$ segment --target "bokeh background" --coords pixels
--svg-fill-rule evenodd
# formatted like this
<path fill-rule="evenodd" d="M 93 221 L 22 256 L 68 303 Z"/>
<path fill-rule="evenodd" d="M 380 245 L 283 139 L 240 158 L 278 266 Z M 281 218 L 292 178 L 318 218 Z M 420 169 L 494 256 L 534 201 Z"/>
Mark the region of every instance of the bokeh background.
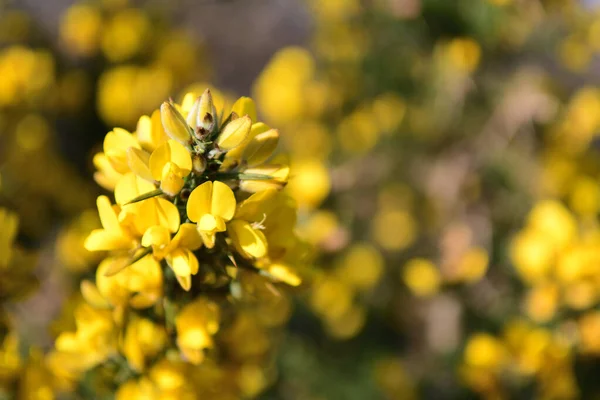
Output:
<path fill-rule="evenodd" d="M 289 292 L 290 305 L 268 329 L 240 327 L 238 356 L 256 367 L 237 379 L 245 399 L 446 399 L 485 398 L 600 399 L 600 156 L 600 96 L 597 54 L 600 50 L 600 4 L 590 0 L 139 0 L 0 0 L 0 207 L 19 217 L 18 234 L 11 234 L 13 224 L 7 211 L 0 211 L 0 299 L 3 303 L 0 356 L 0 398 L 71 398 L 52 387 L 44 359 L 59 332 L 71 327 L 80 279 L 92 274 L 99 257 L 83 249 L 83 240 L 98 224 L 94 199 L 104 191 L 94 182 L 94 154 L 101 149 L 104 135 L 115 126 L 134 131 L 139 116 L 150 113 L 166 99 L 208 86 L 229 96 L 252 96 L 262 120 L 281 131 L 281 149 L 289 154 L 292 171 L 286 191 L 299 203 L 298 232 L 313 248 L 304 285 Z M 2 267 L 9 248 L 16 254 L 17 272 Z"/>

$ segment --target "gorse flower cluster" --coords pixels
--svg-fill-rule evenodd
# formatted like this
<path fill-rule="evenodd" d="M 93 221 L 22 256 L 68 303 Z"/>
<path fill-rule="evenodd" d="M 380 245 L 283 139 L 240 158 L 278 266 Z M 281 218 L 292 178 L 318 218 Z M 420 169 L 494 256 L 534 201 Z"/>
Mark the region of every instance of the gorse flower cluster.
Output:
<path fill-rule="evenodd" d="M 326 0 L 306 0 L 302 10 L 241 1 L 171 2 L 116 0 L 76 0 L 55 20 L 38 23 L 21 8 L 28 2 L 0 1 L 0 400 L 90 399 L 326 399 L 507 398 L 571 399 L 599 397 L 598 364 L 600 357 L 600 164 L 599 160 L 600 97 L 594 61 L 600 49 L 600 9 L 595 1 L 565 0 Z M 311 32 L 305 46 L 280 47 L 306 30 Z M 214 70 L 198 39 L 204 36 L 216 54 Z M 210 71 L 233 92 L 221 92 L 207 83 Z M 234 97 L 250 90 L 255 101 Z M 294 17 L 294 28 L 276 23 Z M 261 58 L 276 51 L 270 62 Z"/>
<path fill-rule="evenodd" d="M 286 301 L 273 284 L 281 282 L 293 286 L 301 284 L 298 267 L 302 262 L 305 247 L 294 234 L 296 213 L 294 202 L 281 191 L 288 179 L 289 169 L 284 160 L 274 155 L 280 134 L 257 120 L 254 104 L 250 98 L 241 98 L 229 109 L 215 107 L 211 92 L 207 90 L 200 96 L 187 94 L 180 105 L 168 100 L 151 115 L 141 117 L 134 134 L 117 127 L 105 136 L 103 153 L 95 155 L 96 180 L 107 189 L 114 190 L 115 204 L 106 196 L 97 197 L 97 205 L 102 227 L 91 232 L 84 243 L 87 250 L 108 252 L 97 268 L 94 280 L 82 280 L 81 291 L 85 301 L 75 309 L 76 331 L 62 333 L 56 338 L 56 350 L 48 356 L 52 366 L 64 371 L 64 377 L 78 380 L 100 367 L 112 372 L 117 383 L 123 384 L 116 394 L 125 398 L 136 392 L 142 398 L 160 398 L 167 393 L 191 396 L 188 373 L 195 373 L 191 366 L 209 363 L 205 368 L 216 369 L 227 360 L 227 353 L 219 357 L 218 341 L 231 342 L 231 335 L 243 335 L 261 328 L 243 312 L 245 302 L 266 303 L 263 307 L 285 308 L 277 313 L 260 318 L 270 327 L 285 319 Z M 251 380 L 256 387 L 247 388 L 242 375 L 237 391 L 252 393 L 263 388 L 259 381 Z M 208 382 L 193 389 L 208 396 L 215 389 Z M 255 374 L 262 374 L 256 359 L 249 365 L 235 359 L 244 368 L 252 367 Z M 178 384 L 172 382 L 173 374 L 181 374 Z M 137 378 L 120 382 L 122 376 Z"/>

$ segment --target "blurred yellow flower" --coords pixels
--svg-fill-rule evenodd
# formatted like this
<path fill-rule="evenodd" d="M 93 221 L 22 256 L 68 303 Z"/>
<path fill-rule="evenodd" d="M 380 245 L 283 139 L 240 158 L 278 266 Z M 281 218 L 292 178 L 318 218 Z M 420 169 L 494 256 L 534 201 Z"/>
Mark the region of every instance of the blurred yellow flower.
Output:
<path fill-rule="evenodd" d="M 193 364 L 199 364 L 204 360 L 205 354 L 205 350 L 212 348 L 214 344 L 212 337 L 219 329 L 219 310 L 216 304 L 205 298 L 200 297 L 193 302 L 185 306 L 178 314 L 175 321 L 177 332 L 177 343 L 184 357 Z"/>
<path fill-rule="evenodd" d="M 408 287 L 415 295 L 425 297 L 430 296 L 438 292 L 441 284 L 441 277 L 438 268 L 429 260 L 421 258 L 415 258 L 410 260 L 406 263 L 401 271 L 401 278 Z"/>

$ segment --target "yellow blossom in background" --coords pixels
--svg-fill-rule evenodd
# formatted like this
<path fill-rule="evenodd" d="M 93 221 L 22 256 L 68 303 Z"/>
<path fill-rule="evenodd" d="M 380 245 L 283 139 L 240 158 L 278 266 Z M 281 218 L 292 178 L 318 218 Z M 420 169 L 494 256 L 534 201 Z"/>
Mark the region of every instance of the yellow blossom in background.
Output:
<path fill-rule="evenodd" d="M 481 49 L 477 42 L 469 38 L 459 38 L 451 41 L 447 46 L 447 56 L 449 60 L 457 70 L 468 73 L 473 73 L 478 66 L 481 55 Z"/>
<path fill-rule="evenodd" d="M 429 296 L 438 292 L 441 282 L 440 274 L 436 266 L 430 260 L 417 258 L 409 261 L 403 268 L 401 273 L 402 279 L 411 291 L 418 296 Z"/>
<path fill-rule="evenodd" d="M 219 330 L 219 313 L 217 305 L 205 299 L 199 299 L 188 305 L 177 315 L 176 324 L 178 335 L 178 345 L 186 359 L 194 364 L 199 364 L 204 358 L 204 351 L 214 346 L 212 336 Z"/>
<path fill-rule="evenodd" d="M 331 184 L 329 174 L 325 166 L 318 162 L 314 161 L 310 161 L 304 162 L 300 161 L 292 164 L 294 169 L 294 174 L 290 180 L 286 190 L 296 199 L 301 207 L 315 208 L 322 203 L 329 193 Z"/>
<path fill-rule="evenodd" d="M 76 4 L 70 7 L 62 17 L 60 28 L 60 37 L 69 51 L 75 54 L 88 57 L 93 55 L 97 52 L 100 41 L 102 25 L 102 19 L 100 10 L 91 5 L 81 4 Z"/>

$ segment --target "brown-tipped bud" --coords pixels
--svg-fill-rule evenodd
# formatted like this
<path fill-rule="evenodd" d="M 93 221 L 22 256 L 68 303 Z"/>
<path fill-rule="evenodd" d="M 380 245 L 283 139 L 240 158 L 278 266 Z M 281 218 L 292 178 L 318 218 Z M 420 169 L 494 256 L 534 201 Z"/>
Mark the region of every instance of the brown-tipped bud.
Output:
<path fill-rule="evenodd" d="M 213 101 L 212 95 L 209 89 L 206 89 L 205 91 L 198 100 L 198 107 L 196 115 L 196 126 L 204 128 L 207 132 L 211 132 L 214 126 L 216 117 L 216 110 Z"/>
<path fill-rule="evenodd" d="M 164 129 L 168 136 L 184 145 L 190 144 L 192 132 L 186 121 L 173 103 L 168 102 L 164 102 L 161 106 L 160 110 L 161 114 L 161 119 Z"/>
<path fill-rule="evenodd" d="M 206 158 L 202 155 L 198 154 L 193 155 L 192 163 L 193 169 L 195 173 L 200 174 L 201 174 L 206 170 L 207 164 Z"/>

